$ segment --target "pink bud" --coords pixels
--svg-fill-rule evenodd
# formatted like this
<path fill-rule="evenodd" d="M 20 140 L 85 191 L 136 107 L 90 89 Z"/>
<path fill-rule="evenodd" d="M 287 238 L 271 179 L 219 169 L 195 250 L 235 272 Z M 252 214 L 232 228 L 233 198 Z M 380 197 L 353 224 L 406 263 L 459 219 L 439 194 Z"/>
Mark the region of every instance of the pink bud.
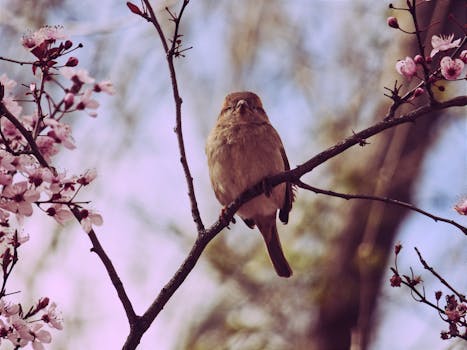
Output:
<path fill-rule="evenodd" d="M 400 253 L 398 252 L 400 252 L 402 248 L 402 244 L 399 242 L 397 243 L 396 243 L 394 247 L 394 251 L 396 255 Z"/>
<path fill-rule="evenodd" d="M 66 62 L 65 66 L 72 67 L 77 66 L 79 62 L 77 58 L 75 57 L 69 57 L 68 61 Z"/>
<path fill-rule="evenodd" d="M 415 63 L 418 64 L 422 64 L 424 62 L 424 58 L 420 55 L 419 54 L 415 56 L 414 59 Z"/>
<path fill-rule="evenodd" d="M 67 93 L 64 98 L 64 104 L 65 110 L 67 110 L 73 105 L 74 101 L 74 95 L 71 93 Z"/>
<path fill-rule="evenodd" d="M 393 17 L 388 17 L 387 20 L 387 25 L 392 28 L 398 29 L 399 27 L 398 23 L 397 18 Z"/>
<path fill-rule="evenodd" d="M 68 40 L 66 40 L 64 44 L 64 48 L 67 50 L 71 48 L 73 44 L 72 41 Z"/>
<path fill-rule="evenodd" d="M 416 89 L 415 90 L 413 96 L 415 98 L 423 94 L 424 93 L 424 89 L 420 87 Z"/>
<path fill-rule="evenodd" d="M 142 15 L 142 13 L 138 6 L 130 2 L 126 2 L 127 6 L 130 10 L 132 12 L 138 15 Z"/>

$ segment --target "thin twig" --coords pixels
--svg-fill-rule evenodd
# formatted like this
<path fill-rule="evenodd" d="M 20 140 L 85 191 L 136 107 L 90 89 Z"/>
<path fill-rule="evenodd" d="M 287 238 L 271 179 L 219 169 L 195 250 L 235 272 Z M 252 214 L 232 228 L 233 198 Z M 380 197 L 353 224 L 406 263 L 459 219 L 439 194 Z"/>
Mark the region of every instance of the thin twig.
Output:
<path fill-rule="evenodd" d="M 303 181 L 297 181 L 296 184 L 299 187 L 313 192 L 318 194 L 322 194 L 345 199 L 347 200 L 354 199 L 360 199 L 378 201 L 396 205 L 412 210 L 431 218 L 432 219 L 437 222 L 439 221 L 447 223 L 452 225 L 460 229 L 463 233 L 467 235 L 467 228 L 460 224 L 455 221 L 434 215 L 411 204 L 406 202 L 404 202 L 386 197 L 382 197 L 370 195 L 354 194 L 349 194 L 343 193 L 327 190 L 320 189 L 302 182 Z"/>
<path fill-rule="evenodd" d="M 92 243 L 91 251 L 97 254 L 104 266 L 118 295 L 118 296 L 121 301 L 125 311 L 128 319 L 130 323 L 134 323 L 137 317 L 131 302 L 128 296 L 121 280 L 112 262 L 106 253 L 97 237 L 94 230 L 92 228 L 88 235 Z M 73 214 L 78 222 L 81 222 L 81 216 L 79 208 L 76 206 L 69 206 Z"/>
<path fill-rule="evenodd" d="M 454 293 L 456 294 L 461 302 L 465 302 L 467 301 L 465 295 L 462 294 L 458 292 L 441 276 L 430 266 L 427 263 L 423 258 L 417 247 L 414 247 L 415 250 L 418 256 L 420 261 L 425 269 L 429 270 L 435 277 L 439 279 L 439 281 L 443 284 Z"/>
<path fill-rule="evenodd" d="M 165 52 L 170 74 L 172 89 L 176 110 L 176 125 L 175 130 L 177 137 L 180 155 L 180 161 L 182 165 L 188 188 L 188 194 L 190 199 L 191 209 L 193 219 L 197 226 L 198 235 L 205 231 L 205 229 L 199 211 L 193 183 L 193 178 L 188 163 L 186 153 L 182 128 L 182 118 L 181 111 L 182 99 L 180 96 L 175 68 L 174 65 L 174 58 L 176 51 L 177 42 L 179 35 L 179 28 L 181 19 L 184 11 L 190 0 L 184 0 L 178 16 L 172 15 L 175 26 L 172 40 L 172 44 L 169 49 L 166 38 L 157 19 L 150 3 L 148 0 L 144 0 L 144 2 L 151 17 L 144 17 L 147 19 L 154 25 L 158 33 Z"/>

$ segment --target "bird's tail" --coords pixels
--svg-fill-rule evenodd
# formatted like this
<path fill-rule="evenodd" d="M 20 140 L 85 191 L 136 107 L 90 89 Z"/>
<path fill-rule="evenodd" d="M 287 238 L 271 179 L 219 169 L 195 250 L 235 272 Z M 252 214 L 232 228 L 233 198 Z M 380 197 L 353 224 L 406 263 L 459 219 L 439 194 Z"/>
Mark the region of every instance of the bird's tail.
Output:
<path fill-rule="evenodd" d="M 277 273 L 280 277 L 290 277 L 293 272 L 288 263 L 283 252 L 279 237 L 277 230 L 275 215 L 273 219 L 269 217 L 263 218 L 255 221 L 265 241 L 270 258 L 275 269 Z"/>

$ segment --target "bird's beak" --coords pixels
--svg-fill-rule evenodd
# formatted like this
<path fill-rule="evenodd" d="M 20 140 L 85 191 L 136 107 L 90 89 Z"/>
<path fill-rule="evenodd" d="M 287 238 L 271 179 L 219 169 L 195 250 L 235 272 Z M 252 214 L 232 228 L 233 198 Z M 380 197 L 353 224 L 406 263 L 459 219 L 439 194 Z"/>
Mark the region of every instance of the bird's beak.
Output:
<path fill-rule="evenodd" d="M 235 107 L 236 111 L 238 108 L 241 112 L 245 110 L 245 108 L 250 108 L 248 103 L 247 101 L 242 99 L 238 101 Z"/>

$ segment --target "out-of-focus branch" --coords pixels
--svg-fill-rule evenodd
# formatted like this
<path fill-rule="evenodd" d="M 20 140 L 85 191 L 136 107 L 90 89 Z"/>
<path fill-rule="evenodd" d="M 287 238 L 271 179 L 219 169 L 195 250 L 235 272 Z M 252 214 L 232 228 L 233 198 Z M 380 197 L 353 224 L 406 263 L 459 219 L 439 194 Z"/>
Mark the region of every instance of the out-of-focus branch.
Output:
<path fill-rule="evenodd" d="M 333 191 L 320 189 L 309 185 L 300 181 L 296 182 L 296 184 L 299 187 L 304 189 L 309 190 L 317 194 L 322 194 L 335 197 L 342 198 L 347 200 L 354 199 L 361 199 L 377 201 L 383 202 L 400 206 L 417 212 L 428 217 L 432 218 L 435 222 L 441 221 L 452 225 L 458 228 L 467 236 L 467 227 L 465 227 L 453 220 L 452 220 L 437 216 L 419 208 L 409 203 L 385 197 L 381 197 L 369 195 L 355 194 L 349 194 L 341 193 Z"/>

